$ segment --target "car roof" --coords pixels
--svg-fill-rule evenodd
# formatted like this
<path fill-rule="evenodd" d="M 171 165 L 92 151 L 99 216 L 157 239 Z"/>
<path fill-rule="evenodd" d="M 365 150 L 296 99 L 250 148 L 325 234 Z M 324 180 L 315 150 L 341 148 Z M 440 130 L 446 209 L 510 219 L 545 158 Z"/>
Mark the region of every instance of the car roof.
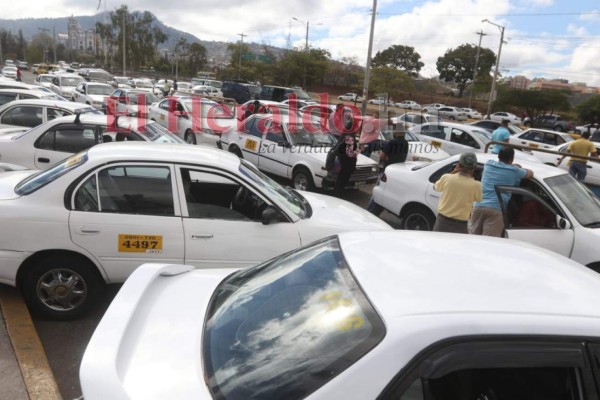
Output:
<path fill-rule="evenodd" d="M 207 162 L 211 165 L 227 169 L 231 171 L 237 171 L 240 164 L 240 159 L 234 154 L 217 149 L 204 146 L 194 146 L 186 144 L 172 144 L 131 141 L 132 142 L 105 143 L 91 147 L 88 151 L 88 156 L 90 160 L 96 163 L 119 161 L 126 162 L 130 161 L 143 162 L 160 162 L 194 164 L 203 164 Z"/>
<path fill-rule="evenodd" d="M 501 238 L 428 232 L 397 231 L 393 232 L 367 232 L 343 233 L 339 235 L 340 244 L 350 268 L 367 295 L 388 325 L 408 329 L 405 318 L 436 315 L 450 317 L 445 321 L 452 326 L 462 318 L 469 319 L 476 313 L 484 314 L 490 318 L 503 321 L 506 315 L 577 316 L 584 318 L 600 318 L 600 275 L 585 267 L 555 253 L 527 243 Z"/>
<path fill-rule="evenodd" d="M 2 106 L 0 109 L 1 110 L 9 106 L 24 105 L 52 106 L 54 106 L 65 109 L 70 110 L 74 110 L 84 108 L 90 108 L 91 106 L 86 104 L 68 101 L 55 100 L 49 99 L 25 99 L 13 101 Z"/>
<path fill-rule="evenodd" d="M 539 180 L 542 179 L 567 174 L 568 172 L 557 167 L 541 163 L 533 157 L 531 161 L 524 158 L 519 158 L 516 162 L 523 168 L 532 170 L 534 173 L 534 177 Z M 493 160 L 498 161 L 498 155 L 490 153 L 476 153 L 478 163 L 484 164 L 488 161 Z M 446 160 L 458 161 L 460 154 L 449 156 Z"/>

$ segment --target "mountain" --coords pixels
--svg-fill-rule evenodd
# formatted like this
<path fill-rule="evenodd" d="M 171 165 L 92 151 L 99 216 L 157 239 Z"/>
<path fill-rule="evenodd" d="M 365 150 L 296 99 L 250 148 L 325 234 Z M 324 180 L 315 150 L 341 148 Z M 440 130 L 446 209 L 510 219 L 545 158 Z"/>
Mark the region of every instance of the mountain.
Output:
<path fill-rule="evenodd" d="M 28 18 L 12 20 L 8 19 L 0 19 L 0 29 L 11 31 L 14 35 L 21 29 L 26 40 L 28 40 L 41 30 L 46 30 L 51 33 L 54 28 L 56 34 L 68 32 L 68 22 L 70 17 L 62 17 L 60 18 Z M 230 58 L 227 46 L 231 43 L 220 41 L 204 41 L 191 34 L 166 25 L 155 16 L 157 25 L 168 35 L 169 39 L 159 47 L 162 48 L 173 49 L 179 38 L 184 38 L 190 43 L 198 42 L 206 48 L 208 58 L 213 60 L 214 64 L 228 63 Z M 83 30 L 94 29 L 96 22 L 104 22 L 104 12 L 91 16 L 76 16 L 75 18 Z M 260 53 L 265 46 L 257 43 L 249 43 L 250 51 L 254 53 Z M 271 46 L 266 46 L 270 52 L 276 55 L 281 55 L 286 50 L 284 49 Z"/>

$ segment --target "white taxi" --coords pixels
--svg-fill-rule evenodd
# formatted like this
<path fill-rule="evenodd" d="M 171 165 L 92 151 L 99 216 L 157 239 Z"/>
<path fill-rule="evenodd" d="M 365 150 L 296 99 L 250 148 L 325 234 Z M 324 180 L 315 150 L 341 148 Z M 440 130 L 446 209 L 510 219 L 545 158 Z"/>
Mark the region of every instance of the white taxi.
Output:
<path fill-rule="evenodd" d="M 410 131 L 415 134 L 419 139 L 443 150 L 451 155 L 467 152 L 483 152 L 486 146 L 491 140 L 491 133 L 484 129 L 469 125 L 441 122 L 436 122 L 413 126 Z"/>
<path fill-rule="evenodd" d="M 72 93 L 71 101 L 90 105 L 98 109 L 102 109 L 103 105 L 106 101 L 106 98 L 110 96 L 114 91 L 114 89 L 111 85 L 103 83 L 87 82 L 80 82 Z"/>
<path fill-rule="evenodd" d="M 524 168 L 531 169 L 534 173 L 533 179 L 523 180 L 519 187 L 496 187 L 503 210 L 506 237 L 525 241 L 546 248 L 596 270 L 600 272 L 600 249 L 597 244 L 600 239 L 600 199 L 585 186 L 577 181 L 563 170 L 537 162 L 530 162 L 519 160 L 518 163 Z M 385 175 L 373 190 L 374 201 L 384 208 L 402 219 L 402 227 L 406 229 L 431 230 L 435 221 L 441 193 L 434 190 L 433 185 L 443 174 L 451 172 L 458 162 L 459 156 L 455 155 L 445 160 L 424 164 L 409 163 L 392 165 L 386 168 Z M 486 160 L 497 160 L 497 154 L 477 154 L 478 166 L 475 177 L 479 180 Z M 511 198 L 507 204 L 502 200 L 502 196 Z"/>
<path fill-rule="evenodd" d="M 0 230 L 0 283 L 19 286 L 31 310 L 47 317 L 59 319 L 73 318 L 83 314 L 98 301 L 105 283 L 123 282 L 138 266 L 146 262 L 185 263 L 202 268 L 235 268 L 251 266 L 302 245 L 335 233 L 353 230 L 392 230 L 383 221 L 351 203 L 325 195 L 299 192 L 284 188 L 267 177 L 246 161 L 220 150 L 182 144 L 155 144 L 140 142 L 100 144 L 80 153 L 45 171 L 13 171 L 0 174 L 0 220 L 7 229 Z"/>
<path fill-rule="evenodd" d="M 205 98 L 186 96 L 166 98 L 148 107 L 148 118 L 157 122 L 172 132 L 175 133 L 190 144 L 199 144 L 211 146 L 216 146 L 220 136 L 227 127 L 234 124 L 235 119 L 230 109 L 226 106 Z M 220 124 L 221 121 L 225 121 L 226 127 Z"/>
<path fill-rule="evenodd" d="M 235 129 L 230 130 L 223 134 L 218 145 L 225 150 L 235 154 L 257 166 L 262 171 L 289 179 L 293 182 L 293 187 L 299 190 L 312 190 L 316 188 L 333 188 L 335 180 L 328 176 L 325 166 L 327 155 L 332 146 L 337 143 L 337 137 L 320 125 L 318 118 L 311 117 L 307 114 L 252 114 Z M 377 181 L 378 163 L 359 153 L 355 172 L 350 177 L 349 186 L 354 187 Z"/>
<path fill-rule="evenodd" d="M 570 157 L 567 157 L 559 166 L 558 162 L 562 157 L 561 155 L 532 151 L 532 154 L 546 164 L 550 165 L 557 166 L 564 170 L 568 170 L 569 168 Z M 584 183 L 595 186 L 600 186 L 600 163 L 592 161 L 588 161 L 587 166 L 587 174 Z M 563 144 L 550 149 L 559 152 L 567 152 L 569 144 Z M 595 146 L 597 151 L 600 153 L 600 143 L 592 142 Z"/>
<path fill-rule="evenodd" d="M 552 149 L 556 146 L 574 141 L 573 137 L 570 134 L 557 131 L 533 128 L 530 128 L 519 134 L 510 136 L 509 143 L 525 146 L 533 148 Z"/>

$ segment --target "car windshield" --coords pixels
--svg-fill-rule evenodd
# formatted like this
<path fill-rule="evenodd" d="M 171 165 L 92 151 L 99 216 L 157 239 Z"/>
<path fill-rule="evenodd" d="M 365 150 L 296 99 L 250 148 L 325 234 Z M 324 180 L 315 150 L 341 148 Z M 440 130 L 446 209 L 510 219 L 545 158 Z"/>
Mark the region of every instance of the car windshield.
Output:
<path fill-rule="evenodd" d="M 205 325 L 203 349 L 203 359 L 209 388 L 214 398 L 230 400 L 304 399 L 355 363 L 368 352 L 379 344 L 385 335 L 385 326 L 353 277 L 336 238 L 329 238 L 252 268 L 242 270 L 227 277 L 216 289 L 209 304 Z"/>
<path fill-rule="evenodd" d="M 294 89 L 293 92 L 298 100 L 311 100 L 311 98 L 305 91 L 297 89 Z"/>
<path fill-rule="evenodd" d="M 471 131 L 475 136 L 479 138 L 484 145 L 492 141 L 492 135 L 491 133 L 487 131 L 482 129 L 482 130 L 475 129 Z"/>
<path fill-rule="evenodd" d="M 88 93 L 91 95 L 103 95 L 107 96 L 111 94 L 114 90 L 115 89 L 111 87 L 113 86 L 97 85 L 89 85 L 88 88 Z"/>
<path fill-rule="evenodd" d="M 255 167 L 242 159 L 239 169 L 242 174 L 259 186 L 259 188 L 273 197 L 280 203 L 284 205 L 290 211 L 300 218 L 305 218 L 307 215 L 307 207 L 304 202 L 303 198 L 298 195 L 293 191 L 285 188 L 261 172 Z"/>
<path fill-rule="evenodd" d="M 156 122 L 151 121 L 145 124 L 145 129 L 139 129 L 138 133 L 148 138 L 150 141 L 158 143 L 186 143 L 185 141 L 172 133 L 162 126 Z"/>
<path fill-rule="evenodd" d="M 21 196 L 27 195 L 32 193 L 62 176 L 68 172 L 84 164 L 88 158 L 87 151 L 83 151 L 68 158 L 64 161 L 47 170 L 39 172 L 27 178 L 18 184 L 15 188 L 15 193 Z"/>
<path fill-rule="evenodd" d="M 45 76 L 41 76 L 40 78 L 40 82 L 44 82 L 51 83 L 53 78 L 53 76 L 49 75 Z"/>
<path fill-rule="evenodd" d="M 600 227 L 600 199 L 585 186 L 568 174 L 560 175 L 544 179 L 545 182 L 558 197 L 566 207 L 573 215 L 581 225 L 589 227 Z"/>
<path fill-rule="evenodd" d="M 305 145 L 313 147 L 326 146 L 331 146 L 337 142 L 336 137 L 332 134 L 325 131 L 319 124 L 315 123 L 307 130 L 303 123 L 287 123 L 286 125 L 291 139 L 291 145 Z"/>
<path fill-rule="evenodd" d="M 194 116 L 200 115 L 203 119 L 209 117 L 212 119 L 230 119 L 234 117 L 231 111 L 227 106 L 208 100 L 197 97 L 190 97 L 192 98 L 187 98 L 181 101 L 187 110 Z M 200 112 L 197 111 L 199 108 Z"/>
<path fill-rule="evenodd" d="M 149 105 L 159 101 L 159 100 L 154 94 L 146 92 L 131 92 L 127 95 L 129 99 L 129 104 L 133 105 L 137 105 L 139 101 L 143 99 L 144 103 L 147 105 Z"/>
<path fill-rule="evenodd" d="M 85 80 L 82 77 L 81 79 L 73 77 L 63 77 L 61 80 L 61 85 L 64 86 L 74 87 L 76 86 L 83 81 Z"/>
<path fill-rule="evenodd" d="M 512 135 L 514 135 L 519 134 L 523 132 L 523 129 L 522 129 L 516 125 L 509 123 L 509 124 L 508 128 Z"/>

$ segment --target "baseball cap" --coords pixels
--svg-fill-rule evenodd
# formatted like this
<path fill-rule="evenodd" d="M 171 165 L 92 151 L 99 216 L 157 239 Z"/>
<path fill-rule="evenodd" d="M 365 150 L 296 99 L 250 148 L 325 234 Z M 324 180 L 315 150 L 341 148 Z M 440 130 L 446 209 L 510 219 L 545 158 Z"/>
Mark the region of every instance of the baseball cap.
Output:
<path fill-rule="evenodd" d="M 467 168 L 475 168 L 477 165 L 477 158 L 475 154 L 471 152 L 461 154 L 459 160 L 459 164 Z"/>

